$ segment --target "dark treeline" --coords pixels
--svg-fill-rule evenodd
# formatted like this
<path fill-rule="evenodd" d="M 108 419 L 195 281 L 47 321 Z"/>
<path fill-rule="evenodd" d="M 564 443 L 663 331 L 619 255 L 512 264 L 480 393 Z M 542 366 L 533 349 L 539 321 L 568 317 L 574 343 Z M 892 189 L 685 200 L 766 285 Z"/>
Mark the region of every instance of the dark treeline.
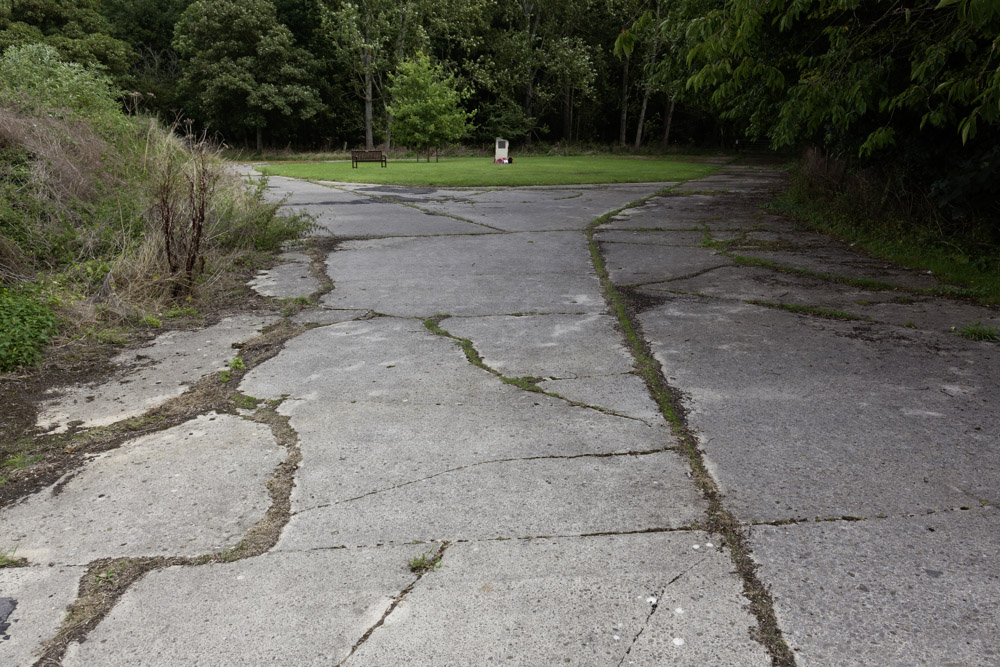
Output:
<path fill-rule="evenodd" d="M 104 67 L 126 94 L 125 103 L 170 121 L 182 117 L 219 135 L 231 146 L 327 149 L 392 144 L 390 84 L 401 63 L 427 55 L 458 86 L 473 127 L 463 142 L 479 147 L 502 135 L 523 146 L 537 142 L 637 147 L 662 145 L 735 147 L 735 142 L 757 141 L 788 150 L 812 149 L 814 179 L 868 192 L 867 197 L 908 214 L 942 216 L 954 221 L 998 217 L 996 185 L 1000 170 L 1000 3 L 993 0 L 166 0 L 16 0 L 0 6 L 0 47 L 43 41 L 69 60 Z"/>
<path fill-rule="evenodd" d="M 501 135 L 523 144 L 535 141 L 612 144 L 662 144 L 671 110 L 671 142 L 683 145 L 734 141 L 739 122 L 721 121 L 698 102 L 678 104 L 664 85 L 653 82 L 653 60 L 664 56 L 663 46 L 644 45 L 624 60 L 613 54 L 615 38 L 647 9 L 644 3 L 631 0 L 367 0 L 41 0 L 14 0 L 12 13 L 0 17 L 0 48 L 28 41 L 45 41 L 69 60 L 104 66 L 123 90 L 134 92 L 128 102 L 168 120 L 186 117 L 224 137 L 229 144 L 330 148 L 391 143 L 391 117 L 386 113 L 388 80 L 403 61 L 424 53 L 444 66 L 467 93 L 464 104 L 474 114 L 468 144 L 484 144 Z"/>

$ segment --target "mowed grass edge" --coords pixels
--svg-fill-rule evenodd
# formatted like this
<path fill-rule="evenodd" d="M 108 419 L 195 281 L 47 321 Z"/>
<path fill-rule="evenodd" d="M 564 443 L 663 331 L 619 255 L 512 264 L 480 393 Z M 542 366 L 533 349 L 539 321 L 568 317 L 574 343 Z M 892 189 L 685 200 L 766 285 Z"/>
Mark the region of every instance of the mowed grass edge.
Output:
<path fill-rule="evenodd" d="M 266 174 L 313 180 L 399 185 L 418 185 L 472 187 L 566 185 L 587 184 L 684 181 L 703 177 L 719 169 L 714 165 L 676 160 L 623 157 L 567 157 L 540 156 L 536 157 L 516 157 L 514 163 L 506 165 L 493 164 L 489 158 L 443 158 L 438 162 L 417 162 L 413 160 L 390 160 L 386 169 L 375 163 L 362 163 L 355 170 L 349 161 L 263 165 L 258 169 Z"/>

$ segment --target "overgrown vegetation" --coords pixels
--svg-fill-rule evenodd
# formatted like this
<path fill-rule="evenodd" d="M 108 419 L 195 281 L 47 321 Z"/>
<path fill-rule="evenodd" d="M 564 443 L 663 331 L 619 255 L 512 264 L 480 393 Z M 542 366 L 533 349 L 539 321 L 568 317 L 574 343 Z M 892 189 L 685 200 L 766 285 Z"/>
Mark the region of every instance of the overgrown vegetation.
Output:
<path fill-rule="evenodd" d="M 775 205 L 779 211 L 807 220 L 814 228 L 856 245 L 871 254 L 910 268 L 930 271 L 940 280 L 963 288 L 963 294 L 987 303 L 1000 303 L 1000 229 L 995 218 L 974 216 L 947 218 L 928 201 L 919 207 L 912 198 L 899 198 L 876 172 L 852 171 L 844 162 L 825 158 L 815 151 L 807 151 L 793 172 L 792 188 Z"/>
<path fill-rule="evenodd" d="M 241 177 L 226 170 L 214 146 L 186 128 L 165 128 L 152 118 L 123 114 L 117 91 L 104 73 L 58 59 L 54 49 L 39 44 L 8 48 L 0 61 L 0 373 L 39 362 L 41 349 L 61 325 L 63 336 L 101 340 L 118 339 L 133 326 L 157 327 L 175 309 L 211 293 L 215 277 L 260 251 L 270 251 L 311 229 L 309 219 L 278 217 L 278 204 L 265 202 L 263 182 L 248 188 Z"/>

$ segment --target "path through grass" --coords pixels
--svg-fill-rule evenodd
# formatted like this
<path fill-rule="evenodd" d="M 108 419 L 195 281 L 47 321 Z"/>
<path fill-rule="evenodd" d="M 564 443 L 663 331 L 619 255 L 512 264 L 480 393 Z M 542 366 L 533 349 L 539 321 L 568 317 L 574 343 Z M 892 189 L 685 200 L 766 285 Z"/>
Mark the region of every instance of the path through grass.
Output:
<path fill-rule="evenodd" d="M 265 173 L 304 179 L 383 184 L 484 187 L 501 186 L 560 185 L 597 183 L 669 182 L 700 178 L 716 170 L 717 166 L 696 162 L 648 158 L 618 157 L 539 157 L 516 157 L 512 165 L 496 165 L 488 158 L 443 158 L 438 162 L 417 162 L 413 160 L 390 160 L 386 169 L 375 163 L 364 163 L 354 170 L 349 161 L 268 165 L 262 168 Z"/>

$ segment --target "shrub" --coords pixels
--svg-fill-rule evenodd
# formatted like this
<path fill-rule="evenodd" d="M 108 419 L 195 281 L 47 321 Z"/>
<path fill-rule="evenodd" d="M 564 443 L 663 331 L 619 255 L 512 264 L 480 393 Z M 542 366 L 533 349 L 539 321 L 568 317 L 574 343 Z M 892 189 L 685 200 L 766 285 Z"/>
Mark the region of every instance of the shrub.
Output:
<path fill-rule="evenodd" d="M 23 366 L 36 364 L 40 361 L 42 349 L 57 329 L 57 320 L 52 310 L 28 292 L 0 288 L 0 372 L 8 372 Z"/>

